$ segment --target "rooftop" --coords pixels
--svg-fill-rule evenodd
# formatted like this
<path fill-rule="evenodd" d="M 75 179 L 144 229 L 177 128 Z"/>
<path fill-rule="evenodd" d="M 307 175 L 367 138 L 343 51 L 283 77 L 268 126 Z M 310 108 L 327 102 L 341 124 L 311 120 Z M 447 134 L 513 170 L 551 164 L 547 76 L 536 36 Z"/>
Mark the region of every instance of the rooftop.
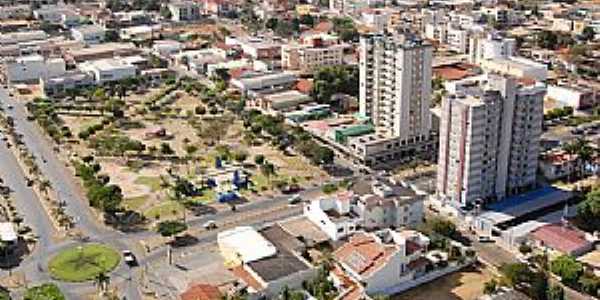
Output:
<path fill-rule="evenodd" d="M 220 292 L 217 287 L 207 284 L 197 284 L 190 287 L 190 288 L 180 295 L 181 300 L 219 300 L 222 296 Z"/>
<path fill-rule="evenodd" d="M 240 258 L 240 260 L 246 263 L 258 260 L 263 258 L 272 256 L 276 254 L 277 250 L 275 246 L 253 228 L 248 226 L 242 226 L 220 232 L 217 239 L 219 244 L 236 251 Z M 252 247 L 247 246 L 252 244 Z"/>
<path fill-rule="evenodd" d="M 350 237 L 349 241 L 336 250 L 333 254 L 336 260 L 342 263 L 353 271 L 363 276 L 367 277 L 377 270 L 384 266 L 388 261 L 390 257 L 398 251 L 398 247 L 391 245 L 385 245 L 377 241 L 374 237 L 362 232 L 360 232 Z"/>
<path fill-rule="evenodd" d="M 569 254 L 574 252 L 591 244 L 591 242 L 585 239 L 585 233 L 577 229 L 568 227 L 561 224 L 549 224 L 532 231 L 531 236 L 535 239 L 543 242 L 545 246 L 549 247 L 564 253 Z"/>

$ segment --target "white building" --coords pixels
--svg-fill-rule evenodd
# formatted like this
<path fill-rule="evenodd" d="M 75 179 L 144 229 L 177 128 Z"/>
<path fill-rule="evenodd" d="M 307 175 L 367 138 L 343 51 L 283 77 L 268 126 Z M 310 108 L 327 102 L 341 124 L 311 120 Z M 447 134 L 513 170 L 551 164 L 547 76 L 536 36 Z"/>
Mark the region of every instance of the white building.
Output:
<path fill-rule="evenodd" d="M 478 64 L 485 60 L 489 60 L 503 58 L 508 58 L 516 54 L 516 40 L 512 38 L 504 38 L 495 34 L 488 34 L 484 35 L 475 35 L 470 38 L 469 45 L 469 61 L 474 64 Z"/>
<path fill-rule="evenodd" d="M 8 83 L 27 82 L 37 82 L 42 79 L 59 76 L 63 75 L 66 71 L 66 66 L 65 61 L 61 58 L 52 58 L 46 59 L 39 55 L 30 55 L 32 56 L 27 56 L 15 58 L 9 58 L 3 61 L 4 75 Z"/>
<path fill-rule="evenodd" d="M 174 40 L 158 40 L 153 43 L 152 47 L 153 53 L 159 56 L 167 57 L 174 54 L 178 53 L 182 48 L 182 43 Z"/>
<path fill-rule="evenodd" d="M 251 75 L 246 77 L 238 78 L 231 80 L 231 85 L 237 88 L 244 94 L 246 94 L 251 91 L 256 91 L 265 90 L 282 87 L 289 87 L 294 84 L 295 84 L 297 80 L 297 76 L 291 73 L 282 72 L 284 73 L 271 73 Z"/>
<path fill-rule="evenodd" d="M 370 9 L 364 10 L 361 14 L 361 22 L 365 25 L 373 28 L 375 32 L 383 32 L 388 26 L 392 12 L 388 10 L 384 9 Z"/>
<path fill-rule="evenodd" d="M 547 98 L 558 102 L 557 105 L 568 106 L 577 109 L 585 109 L 593 107 L 600 103 L 600 92 L 597 92 L 592 89 L 584 86 L 574 85 L 548 85 L 548 89 Z"/>
<path fill-rule="evenodd" d="M 386 34 L 375 34 L 360 37 L 360 81 L 359 106 L 360 114 L 370 118 L 375 126 L 387 130 L 390 136 L 397 137 L 404 141 L 419 141 L 428 138 L 431 127 L 431 117 L 429 108 L 431 95 L 432 63 L 432 49 L 431 45 L 414 37 L 402 36 L 394 36 Z"/>
<path fill-rule="evenodd" d="M 168 8 L 171 13 L 171 20 L 177 22 L 190 21 L 194 21 L 199 20 L 201 16 L 200 11 L 200 7 L 198 3 L 193 1 L 185 0 L 177 1 L 168 3 Z"/>
<path fill-rule="evenodd" d="M 72 38 L 88 45 L 93 44 L 98 44 L 103 42 L 105 38 L 105 34 L 106 30 L 100 26 L 94 25 L 88 25 L 76 27 L 71 29 Z"/>
<path fill-rule="evenodd" d="M 41 9 L 34 10 L 33 14 L 36 19 L 53 24 L 61 25 L 67 28 L 71 28 L 72 27 L 80 24 L 80 20 L 81 16 L 75 11 L 73 7 L 61 4 L 57 5 L 42 5 Z"/>
<path fill-rule="evenodd" d="M 137 66 L 127 63 L 125 60 L 117 58 L 110 58 L 108 59 L 103 59 L 92 61 L 83 62 L 78 65 L 79 69 L 85 72 L 89 72 L 93 74 L 97 84 L 101 84 L 118 81 L 127 78 L 136 76 L 137 72 Z"/>
<path fill-rule="evenodd" d="M 548 72 L 547 70 L 547 66 L 526 58 L 513 56 L 506 58 L 498 58 L 479 61 L 479 64 L 482 69 L 487 72 L 496 72 L 513 76 L 518 78 L 531 79 L 542 82 L 546 80 Z"/>
<path fill-rule="evenodd" d="M 50 37 L 47 33 L 41 30 L 33 30 L 35 31 L 17 32 L 8 33 L 0 35 L 0 45 L 5 46 L 9 45 L 13 45 L 21 43 L 24 43 L 47 40 Z"/>
<path fill-rule="evenodd" d="M 479 200 L 500 200 L 509 195 L 513 195 L 535 186 L 539 151 L 539 142 L 542 131 L 543 101 L 546 90 L 543 85 L 521 86 L 514 77 L 490 74 L 476 79 L 466 79 L 449 88 L 450 96 L 444 98 L 440 123 L 440 139 L 438 161 L 437 193 L 439 198 L 457 207 L 474 203 Z"/>
<path fill-rule="evenodd" d="M 146 41 L 154 39 L 159 37 L 161 30 L 161 25 L 139 25 L 141 26 L 136 26 L 124 28 L 120 29 L 119 35 L 122 40 L 133 41 Z"/>
<path fill-rule="evenodd" d="M 424 195 L 418 193 L 407 187 L 383 180 L 362 180 L 354 183 L 350 191 L 342 192 L 332 196 L 328 196 L 313 200 L 304 206 L 304 215 L 319 228 L 328 235 L 331 240 L 336 241 L 353 234 L 360 228 L 367 230 L 373 230 L 392 227 L 396 228 L 405 227 L 413 227 L 421 223 L 424 213 L 423 209 Z"/>

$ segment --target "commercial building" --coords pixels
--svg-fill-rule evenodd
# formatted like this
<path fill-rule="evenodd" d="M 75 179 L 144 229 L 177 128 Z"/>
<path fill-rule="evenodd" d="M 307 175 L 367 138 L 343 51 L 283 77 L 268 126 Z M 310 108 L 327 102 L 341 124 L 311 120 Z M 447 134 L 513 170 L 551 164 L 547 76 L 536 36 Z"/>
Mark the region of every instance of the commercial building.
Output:
<path fill-rule="evenodd" d="M 78 63 L 93 60 L 105 59 L 109 58 L 131 56 L 140 54 L 141 50 L 135 47 L 134 43 L 104 43 L 102 44 L 92 45 L 86 48 L 79 48 L 67 50 L 65 54 L 65 59 L 74 63 Z"/>
<path fill-rule="evenodd" d="M 281 88 L 288 88 L 294 85 L 297 80 L 297 76 L 291 73 L 282 72 L 284 73 L 269 73 L 253 74 L 245 77 L 233 79 L 231 81 L 231 85 L 239 89 L 242 93 L 246 95 L 250 92 L 256 92 L 266 90 L 275 90 Z"/>
<path fill-rule="evenodd" d="M 177 22 L 190 21 L 194 21 L 199 20 L 201 16 L 200 11 L 200 7 L 198 3 L 194 1 L 186 0 L 174 1 L 169 3 L 167 7 L 171 13 L 171 20 Z"/>
<path fill-rule="evenodd" d="M 390 136 L 397 137 L 404 141 L 420 140 L 429 138 L 431 126 L 431 117 L 429 109 L 431 94 L 432 64 L 432 49 L 431 45 L 417 38 L 403 35 L 394 36 L 389 34 L 373 34 L 362 36 L 360 40 L 360 83 L 359 110 L 361 115 L 369 117 L 375 126 L 387 131 Z"/>
<path fill-rule="evenodd" d="M 322 67 L 343 64 L 344 50 L 347 46 L 343 44 L 339 44 L 336 37 L 325 35 L 314 35 L 316 36 L 304 37 L 299 44 L 289 44 L 281 47 L 281 64 L 283 69 L 292 70 L 297 70 L 303 73 L 311 73 L 317 69 Z"/>
<path fill-rule="evenodd" d="M 474 79 L 466 79 L 449 88 L 450 95 L 443 100 L 440 128 L 440 137 L 438 161 L 437 195 L 440 199 L 457 207 L 473 204 L 477 201 L 490 201 L 503 199 L 508 195 L 517 194 L 535 186 L 538 161 L 540 136 L 542 132 L 543 101 L 546 90 L 542 84 L 536 84 L 529 86 L 519 85 L 514 77 L 491 74 Z"/>
<path fill-rule="evenodd" d="M 105 29 L 99 26 L 95 25 L 85 25 L 87 26 L 82 26 L 71 29 L 72 38 L 88 45 L 93 44 L 98 44 L 103 42 L 105 38 Z"/>
<path fill-rule="evenodd" d="M 55 97 L 61 97 L 66 95 L 69 90 L 73 90 L 78 89 L 87 88 L 95 84 L 94 77 L 92 74 L 87 73 L 79 71 L 69 71 L 61 76 L 46 78 L 42 78 L 40 81 L 40 87 L 44 94 L 44 97 L 50 98 Z"/>
<path fill-rule="evenodd" d="M 124 59 L 112 58 L 104 59 L 86 62 L 79 64 L 79 69 L 83 71 L 93 73 L 96 84 L 101 84 L 118 81 L 127 78 L 136 76 L 137 72 L 137 66 L 127 63 Z"/>
<path fill-rule="evenodd" d="M 44 79 L 63 75 L 66 71 L 66 66 L 65 61 L 61 58 L 50 58 L 46 59 L 39 55 L 30 55 L 32 56 L 27 56 L 15 58 L 6 58 L 3 62 L 2 69 L 6 82 L 10 83 L 31 82 L 39 82 L 40 78 Z"/>
<path fill-rule="evenodd" d="M 246 285 L 251 296 L 272 298 L 278 295 L 285 286 L 291 289 L 301 288 L 303 282 L 316 276 L 318 270 L 299 254 L 304 250 L 304 244 L 294 236 L 287 232 L 280 225 L 274 225 L 258 231 L 250 227 L 238 227 L 220 232 L 217 237 L 217 242 L 222 255 L 225 259 L 226 266 L 230 268 L 235 276 Z"/>
<path fill-rule="evenodd" d="M 578 85 L 548 85 L 547 99 L 556 100 L 558 106 L 566 106 L 571 107 L 577 110 L 590 108 L 594 107 L 600 103 L 600 91 L 596 90 L 590 87 Z"/>

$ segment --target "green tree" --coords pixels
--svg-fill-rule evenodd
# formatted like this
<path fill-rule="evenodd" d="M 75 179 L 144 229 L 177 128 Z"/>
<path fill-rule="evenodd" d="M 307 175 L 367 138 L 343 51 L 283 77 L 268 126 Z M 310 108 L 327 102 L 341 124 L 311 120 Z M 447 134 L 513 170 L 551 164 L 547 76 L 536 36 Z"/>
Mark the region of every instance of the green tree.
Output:
<path fill-rule="evenodd" d="M 443 236 L 451 238 L 455 237 L 457 233 L 457 229 L 455 224 L 450 221 L 437 217 L 430 219 L 428 222 L 432 231 Z"/>
<path fill-rule="evenodd" d="M 600 187 L 596 187 L 586 194 L 584 201 L 580 202 L 577 206 L 577 220 L 579 225 L 584 229 L 588 231 L 595 231 L 600 230 Z"/>
<path fill-rule="evenodd" d="M 259 154 L 254 157 L 254 162 L 258 165 L 262 165 L 264 163 L 265 159 L 264 155 L 260 154 Z"/>
<path fill-rule="evenodd" d="M 522 263 L 515 263 L 513 264 L 506 264 L 500 267 L 500 271 L 503 275 L 509 285 L 513 287 L 517 286 L 521 283 L 528 282 L 531 280 L 533 272 L 529 269 L 527 265 Z"/>
<path fill-rule="evenodd" d="M 162 6 L 160 9 L 160 16 L 164 19 L 171 19 L 172 15 L 171 11 L 169 10 L 167 6 Z"/>
<path fill-rule="evenodd" d="M 65 300 L 65 297 L 60 290 L 55 284 L 51 283 L 48 283 L 32 287 L 26 290 L 23 299 L 26 300 Z"/>
<path fill-rule="evenodd" d="M 358 68 L 351 66 L 328 66 L 320 69 L 315 73 L 313 87 L 311 93 L 317 102 L 322 103 L 331 103 L 331 96 L 337 93 L 342 93 L 354 96 L 358 96 L 359 86 L 359 77 Z"/>
<path fill-rule="evenodd" d="M 593 28 L 589 27 L 585 27 L 582 32 L 582 38 L 587 41 L 589 41 L 593 40 L 595 36 L 595 32 Z"/>
<path fill-rule="evenodd" d="M 551 272 L 561 277 L 561 281 L 566 284 L 570 286 L 576 286 L 579 278 L 583 272 L 583 268 L 582 264 L 578 262 L 572 256 L 564 255 L 557 258 L 550 263 L 550 268 Z"/>
<path fill-rule="evenodd" d="M 489 295 L 495 293 L 498 287 L 498 282 L 494 279 L 492 279 L 484 283 L 484 291 L 483 289 L 484 294 Z"/>
<path fill-rule="evenodd" d="M 595 297 L 598 296 L 598 291 L 600 288 L 600 278 L 591 273 L 586 273 L 578 279 L 578 285 L 581 289 L 584 292 Z"/>
<path fill-rule="evenodd" d="M 547 294 L 547 300 L 563 300 L 565 299 L 564 294 L 564 289 L 561 287 L 557 285 L 553 285 L 548 289 Z"/>
<path fill-rule="evenodd" d="M 170 237 L 178 234 L 188 229 L 188 225 L 180 221 L 163 221 L 158 224 L 157 228 L 157 232 L 163 236 L 166 237 Z"/>

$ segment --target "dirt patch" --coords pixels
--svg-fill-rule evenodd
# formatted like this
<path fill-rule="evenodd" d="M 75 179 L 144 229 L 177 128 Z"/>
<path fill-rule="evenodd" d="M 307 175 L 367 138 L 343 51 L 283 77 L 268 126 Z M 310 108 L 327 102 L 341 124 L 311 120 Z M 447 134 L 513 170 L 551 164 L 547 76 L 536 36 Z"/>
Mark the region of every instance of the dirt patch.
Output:
<path fill-rule="evenodd" d="M 471 300 L 476 299 L 483 294 L 484 283 L 493 278 L 491 271 L 485 268 L 479 269 L 471 268 L 448 275 L 395 296 L 390 299 L 397 300 L 454 300 L 452 299 Z"/>

